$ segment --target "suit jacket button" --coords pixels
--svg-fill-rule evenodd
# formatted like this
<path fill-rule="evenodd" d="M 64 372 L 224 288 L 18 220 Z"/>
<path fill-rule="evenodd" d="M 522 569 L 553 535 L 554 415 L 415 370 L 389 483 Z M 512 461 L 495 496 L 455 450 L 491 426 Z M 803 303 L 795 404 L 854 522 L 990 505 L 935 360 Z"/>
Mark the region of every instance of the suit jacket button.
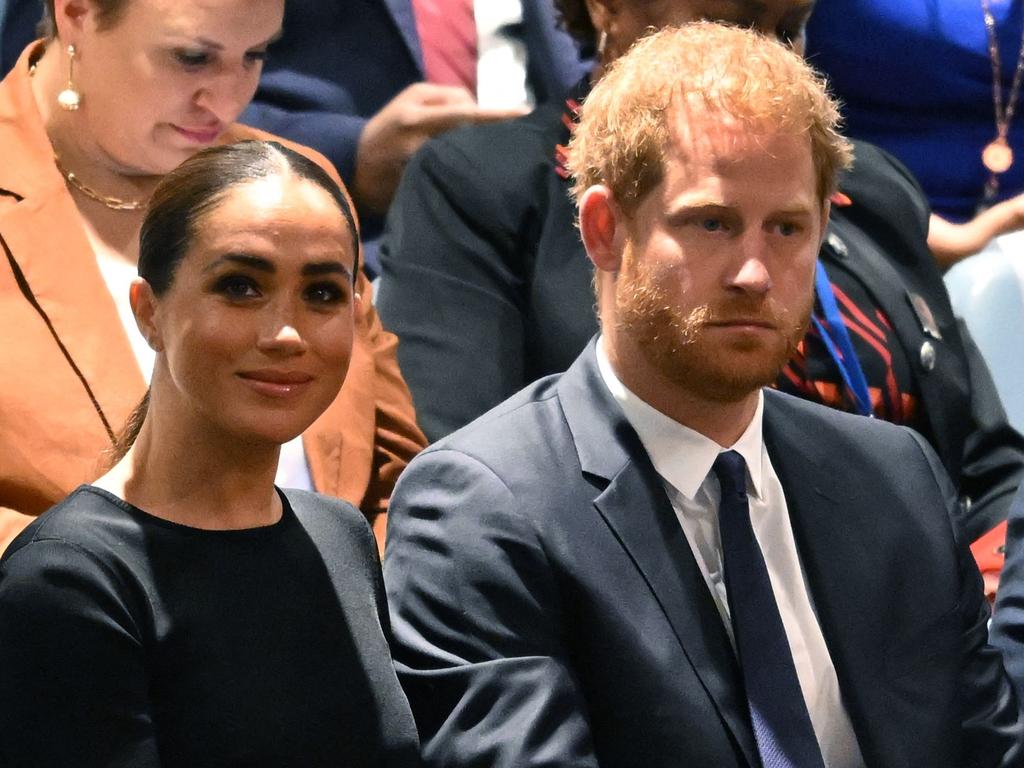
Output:
<path fill-rule="evenodd" d="M 931 342 L 926 340 L 922 344 L 920 348 L 920 362 L 925 371 L 930 371 L 934 368 L 936 360 L 936 351 L 934 346 Z"/>

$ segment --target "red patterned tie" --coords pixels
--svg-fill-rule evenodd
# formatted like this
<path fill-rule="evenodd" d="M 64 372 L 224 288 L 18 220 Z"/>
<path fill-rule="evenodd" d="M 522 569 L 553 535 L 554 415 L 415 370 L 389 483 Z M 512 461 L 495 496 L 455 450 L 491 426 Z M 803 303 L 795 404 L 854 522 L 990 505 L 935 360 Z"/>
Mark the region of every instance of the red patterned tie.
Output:
<path fill-rule="evenodd" d="M 434 83 L 465 86 L 475 97 L 476 91 L 477 48 L 477 33 L 472 0 L 413 0 L 417 29 L 421 43 L 427 80 Z"/>

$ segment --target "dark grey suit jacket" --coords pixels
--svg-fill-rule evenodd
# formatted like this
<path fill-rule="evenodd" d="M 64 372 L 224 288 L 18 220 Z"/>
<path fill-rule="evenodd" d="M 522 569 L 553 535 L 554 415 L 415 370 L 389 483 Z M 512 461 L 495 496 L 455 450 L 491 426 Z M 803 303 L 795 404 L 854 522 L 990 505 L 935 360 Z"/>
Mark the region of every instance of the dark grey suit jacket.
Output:
<path fill-rule="evenodd" d="M 391 501 L 385 568 L 399 674 L 414 710 L 427 765 L 452 767 L 617 766 L 727 768 L 759 765 L 735 658 L 715 607 L 658 476 L 636 436 L 599 377 L 592 343 L 566 374 L 542 380 L 412 461 Z M 1023 724 L 999 654 L 987 644 L 987 612 L 976 567 L 950 520 L 957 498 L 936 456 L 921 437 L 906 429 L 836 412 L 766 390 L 764 430 L 767 449 L 785 490 L 799 553 L 850 717 L 866 762 L 873 768 L 952 768 L 1021 765 Z"/>

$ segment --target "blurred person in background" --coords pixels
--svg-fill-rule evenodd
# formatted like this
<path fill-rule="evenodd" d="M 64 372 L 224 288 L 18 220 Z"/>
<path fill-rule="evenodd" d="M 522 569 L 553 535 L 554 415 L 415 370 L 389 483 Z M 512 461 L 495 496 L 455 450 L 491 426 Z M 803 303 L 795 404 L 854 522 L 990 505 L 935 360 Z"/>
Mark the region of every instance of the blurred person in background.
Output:
<path fill-rule="evenodd" d="M 270 47 L 270 55 L 255 98 L 242 121 L 313 147 L 333 162 L 352 192 L 361 217 L 368 271 L 377 274 L 376 240 L 405 164 L 424 141 L 459 125 L 507 119 L 522 114 L 524 103 L 531 98 L 539 102 L 557 97 L 582 74 L 583 68 L 571 39 L 556 27 L 551 0 L 424 0 L 359 0 L 341 4 L 322 0 L 290 0 L 285 10 L 284 35 Z"/>
<path fill-rule="evenodd" d="M 1005 330 L 1024 325 L 1024 217 L 1024 127 L 1019 110 L 1024 74 L 1024 4 L 1016 0 L 852 0 L 822 4 L 808 27 L 808 56 L 826 74 L 842 102 L 849 135 L 877 144 L 899 158 L 920 181 L 932 209 L 927 244 L 943 268 L 954 311 L 964 319 L 989 366 L 1013 427 L 1024 430 L 1024 346 L 1018 336 Z"/>

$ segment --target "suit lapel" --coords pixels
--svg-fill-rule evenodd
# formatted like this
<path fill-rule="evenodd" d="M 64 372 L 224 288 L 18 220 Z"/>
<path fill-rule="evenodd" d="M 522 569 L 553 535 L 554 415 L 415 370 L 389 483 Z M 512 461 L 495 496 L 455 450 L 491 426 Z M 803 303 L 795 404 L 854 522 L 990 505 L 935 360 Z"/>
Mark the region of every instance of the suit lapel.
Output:
<path fill-rule="evenodd" d="M 414 62 L 422 75 L 424 74 L 423 54 L 417 30 L 415 16 L 412 4 L 413 0 L 384 0 L 383 3 L 403 40 Z"/>
<path fill-rule="evenodd" d="M 886 628 L 877 607 L 878 595 L 886 594 L 885 569 L 869 567 L 875 557 L 880 509 L 870 484 L 849 472 L 839 457 L 818 453 L 822 440 L 814 434 L 815 424 L 785 408 L 787 396 L 765 391 L 764 437 L 771 462 L 785 491 L 786 502 L 800 558 L 818 620 L 838 678 L 844 702 L 867 764 L 882 764 L 885 756 L 872 753 L 876 723 L 863 699 L 866 671 L 881 669 Z"/>
<path fill-rule="evenodd" d="M 644 578 L 677 637 L 684 654 L 748 762 L 756 766 L 759 760 L 740 683 L 736 661 L 720 616 L 658 476 L 637 437 L 599 377 L 593 342 L 559 383 L 559 395 L 584 473 L 603 479 L 608 484 L 595 500 L 595 507 Z"/>

